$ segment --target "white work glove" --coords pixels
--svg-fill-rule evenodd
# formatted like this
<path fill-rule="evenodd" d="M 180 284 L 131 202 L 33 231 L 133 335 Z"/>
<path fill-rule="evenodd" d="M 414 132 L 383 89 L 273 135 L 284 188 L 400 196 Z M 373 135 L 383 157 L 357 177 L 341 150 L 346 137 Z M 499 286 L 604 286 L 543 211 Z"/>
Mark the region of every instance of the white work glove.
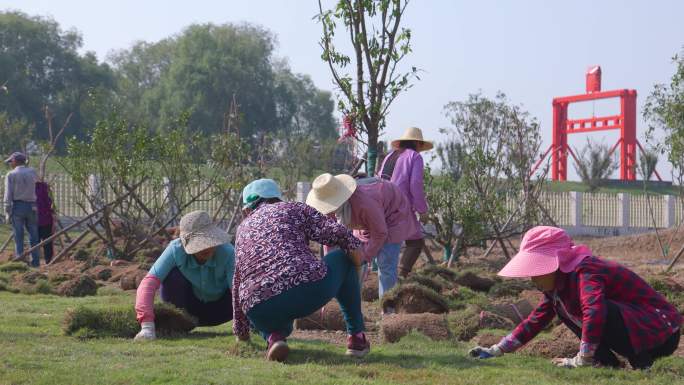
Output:
<path fill-rule="evenodd" d="M 492 345 L 490 348 L 478 346 L 469 350 L 468 354 L 473 357 L 484 359 L 494 357 L 501 357 L 504 353 L 498 345 Z"/>
<path fill-rule="evenodd" d="M 555 365 L 561 367 L 574 368 L 584 366 L 592 366 L 594 363 L 593 356 L 582 355 L 578 352 L 576 356 L 571 358 L 554 358 L 552 361 Z"/>
<path fill-rule="evenodd" d="M 11 222 L 11 215 L 7 213 L 6 215 L 5 213 L 5 222 L 6 224 L 10 224 Z"/>
<path fill-rule="evenodd" d="M 138 332 L 134 338 L 135 341 L 152 340 L 156 339 L 155 326 L 155 322 L 142 322 L 140 332 Z"/>

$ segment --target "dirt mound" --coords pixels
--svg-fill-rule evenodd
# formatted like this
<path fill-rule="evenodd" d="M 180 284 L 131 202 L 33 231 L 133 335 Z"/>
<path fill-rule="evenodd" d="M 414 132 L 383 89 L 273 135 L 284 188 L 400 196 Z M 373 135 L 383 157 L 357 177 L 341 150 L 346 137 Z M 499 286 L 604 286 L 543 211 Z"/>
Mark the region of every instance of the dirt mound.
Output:
<path fill-rule="evenodd" d="M 486 347 L 490 347 L 493 345 L 497 344 L 501 341 L 502 337 L 501 336 L 489 333 L 483 333 L 475 337 L 474 342 L 476 344 L 479 346 Z"/>
<path fill-rule="evenodd" d="M 544 298 L 544 294 L 541 292 L 537 290 L 524 290 L 519 294 L 519 298 L 522 300 L 526 300 L 534 307 L 536 307 Z"/>
<path fill-rule="evenodd" d="M 493 304 L 488 306 L 487 310 L 497 315 L 508 319 L 517 324 L 521 322 L 528 317 L 530 313 L 534 310 L 533 306 L 527 300 L 523 299 L 515 302 L 502 302 Z"/>
<path fill-rule="evenodd" d="M 506 318 L 494 313 L 487 311 L 481 311 L 479 318 L 479 327 L 482 328 L 493 329 L 497 329 L 512 330 L 515 325 L 510 319 Z"/>
<path fill-rule="evenodd" d="M 382 309 L 386 311 L 392 308 L 395 312 L 403 314 L 432 313 L 440 314 L 448 312 L 449 308 L 445 298 L 433 290 L 427 287 L 412 283 L 407 284 L 402 284 L 395 287 L 384 295 L 381 304 Z"/>
<path fill-rule="evenodd" d="M 366 279 L 363 283 L 361 296 L 363 301 L 372 302 L 379 298 L 378 285 L 378 278 L 377 274 L 373 273 L 369 273 L 368 277 Z"/>
<path fill-rule="evenodd" d="M 566 357 L 572 357 L 576 355 L 579 345 L 579 339 L 573 332 L 564 325 L 561 325 L 554 328 L 551 332 L 549 336 L 538 336 L 523 347 L 520 351 L 523 353 L 534 356 L 547 358 Z"/>
<path fill-rule="evenodd" d="M 342 331 L 346 330 L 346 326 L 340 307 L 336 300 L 332 300 L 322 308 L 311 314 L 303 318 L 295 320 L 294 327 L 301 330 L 337 330 Z"/>
<path fill-rule="evenodd" d="M 136 270 L 129 271 L 120 276 L 120 287 L 124 290 L 136 290 L 143 278 L 147 275 L 147 271 L 143 270 L 136 269 Z"/>
<path fill-rule="evenodd" d="M 397 314 L 385 315 L 381 321 L 381 331 L 384 341 L 390 343 L 397 342 L 411 331 L 417 331 L 425 335 L 433 340 L 445 340 L 450 337 L 450 333 L 445 315 L 427 313 L 420 314 Z"/>
<path fill-rule="evenodd" d="M 93 279 L 86 275 L 83 275 L 79 277 L 62 283 L 57 289 L 56 292 L 60 295 L 70 297 L 80 297 L 92 295 L 96 295 L 98 287 L 96 283 Z"/>
<path fill-rule="evenodd" d="M 634 264 L 647 262 L 662 259 L 662 257 L 655 232 L 649 232 L 640 234 L 623 236 L 599 238 L 586 238 L 574 243 L 584 243 L 590 247 L 595 255 L 632 263 Z M 658 232 L 662 241 L 666 246 L 672 238 L 672 244 L 670 248 L 670 258 L 684 243 L 684 229 L 669 228 Z"/>
<path fill-rule="evenodd" d="M 435 278 L 439 278 L 445 282 L 445 283 L 453 285 L 458 274 L 453 270 L 450 269 L 443 266 L 435 265 L 426 265 L 423 269 L 417 271 L 417 275 L 420 275 Z"/>
<path fill-rule="evenodd" d="M 112 277 L 114 271 L 110 267 L 102 265 L 98 265 L 87 270 L 86 273 L 92 278 L 96 280 L 107 281 Z"/>
<path fill-rule="evenodd" d="M 476 335 L 479 330 L 479 320 L 480 308 L 471 305 L 463 310 L 452 312 L 449 313 L 447 317 L 450 330 L 457 339 L 463 341 L 469 341 Z"/>
<path fill-rule="evenodd" d="M 44 274 L 41 273 L 37 271 L 30 271 L 21 275 L 19 279 L 22 283 L 29 284 L 36 284 L 38 281 L 43 280 L 47 281 L 48 277 Z"/>
<path fill-rule="evenodd" d="M 496 297 L 517 297 L 522 292 L 526 290 L 530 290 L 535 289 L 533 284 L 529 280 L 511 279 L 506 279 L 501 281 L 494 284 L 489 291 L 489 295 Z"/>
<path fill-rule="evenodd" d="M 405 279 L 403 282 L 407 284 L 412 283 L 418 284 L 429 288 L 433 290 L 438 293 L 442 292 L 444 288 L 443 284 L 438 281 L 438 280 L 428 276 L 418 275 L 414 274 Z"/>
<path fill-rule="evenodd" d="M 457 275 L 455 282 L 461 286 L 465 286 L 473 290 L 487 292 L 496 284 L 495 280 L 490 278 L 479 275 L 471 271 L 467 271 Z"/>

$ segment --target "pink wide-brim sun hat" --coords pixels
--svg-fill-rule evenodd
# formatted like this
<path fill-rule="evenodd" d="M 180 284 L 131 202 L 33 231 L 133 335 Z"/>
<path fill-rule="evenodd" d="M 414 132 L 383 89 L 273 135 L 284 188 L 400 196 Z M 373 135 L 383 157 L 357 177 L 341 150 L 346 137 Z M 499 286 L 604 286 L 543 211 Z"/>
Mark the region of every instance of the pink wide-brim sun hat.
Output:
<path fill-rule="evenodd" d="M 504 277 L 518 278 L 533 277 L 549 274 L 559 270 L 565 273 L 572 271 L 585 258 L 592 255 L 591 249 L 583 245 L 575 246 L 572 240 L 563 229 L 549 226 L 538 226 L 529 230 L 523 237 L 520 247 L 520 251 L 497 274 Z"/>

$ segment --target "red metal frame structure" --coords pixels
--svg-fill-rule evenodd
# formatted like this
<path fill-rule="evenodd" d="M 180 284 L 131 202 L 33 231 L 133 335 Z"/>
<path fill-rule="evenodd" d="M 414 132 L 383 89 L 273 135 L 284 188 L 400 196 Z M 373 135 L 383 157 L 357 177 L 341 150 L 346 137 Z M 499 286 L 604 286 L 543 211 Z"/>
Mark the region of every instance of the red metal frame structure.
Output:
<path fill-rule="evenodd" d="M 601 68 L 594 65 L 587 73 L 587 94 L 553 98 L 553 140 L 551 145 L 532 171 L 536 170 L 543 159 L 551 152 L 552 159 L 551 170 L 551 176 L 554 181 L 567 181 L 567 157 L 569 152 L 577 163 L 577 158 L 568 145 L 568 134 L 583 133 L 610 130 L 620 130 L 620 138 L 610 151 L 610 155 L 620 146 L 620 180 L 636 181 L 637 149 L 643 150 L 636 137 L 636 90 L 627 89 L 608 91 L 600 91 L 601 77 Z M 568 119 L 568 107 L 572 103 L 597 100 L 609 98 L 620 98 L 620 114 L 616 115 L 578 119 Z M 656 172 L 657 179 L 661 180 L 660 175 Z"/>

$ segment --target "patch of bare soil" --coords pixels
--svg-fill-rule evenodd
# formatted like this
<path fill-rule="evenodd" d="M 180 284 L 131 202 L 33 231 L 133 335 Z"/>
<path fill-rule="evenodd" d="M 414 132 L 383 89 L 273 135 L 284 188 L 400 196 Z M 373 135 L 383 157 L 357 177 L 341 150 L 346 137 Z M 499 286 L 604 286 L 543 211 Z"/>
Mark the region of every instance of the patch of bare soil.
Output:
<path fill-rule="evenodd" d="M 295 320 L 294 327 L 298 330 L 316 330 L 339 331 L 346 331 L 346 325 L 340 308 L 337 300 L 333 299 L 322 308 L 311 314 L 303 318 Z M 366 330 L 372 331 L 377 329 L 376 322 L 380 317 L 379 311 L 378 307 L 371 303 L 362 303 L 362 309 Z"/>
<path fill-rule="evenodd" d="M 472 342 L 478 346 L 486 347 L 490 347 L 493 345 L 497 344 L 501 341 L 502 337 L 501 336 L 489 333 L 485 333 L 477 335 Z"/>
<path fill-rule="evenodd" d="M 514 302 L 510 301 L 501 301 L 490 305 L 487 309 L 492 313 L 510 320 L 516 324 L 521 322 L 528 317 L 534 308 L 530 302 L 525 299 L 522 299 Z"/>
<path fill-rule="evenodd" d="M 375 301 L 379 298 L 378 285 L 378 278 L 377 273 L 370 272 L 364 281 L 362 287 L 362 291 L 361 295 L 363 301 L 371 302 Z"/>
<path fill-rule="evenodd" d="M 512 330 L 516 324 L 508 318 L 502 316 L 488 311 L 483 311 L 480 313 L 479 324 L 480 328 Z"/>
<path fill-rule="evenodd" d="M 523 347 L 519 352 L 534 356 L 547 358 L 566 357 L 572 357 L 576 355 L 579 347 L 579 339 L 573 332 L 564 325 L 561 325 L 554 328 L 551 332 L 549 336 L 538 336 Z"/>
<path fill-rule="evenodd" d="M 429 313 L 423 313 L 421 314 L 392 314 L 383 316 L 381 323 L 381 332 L 384 341 L 392 343 L 398 341 L 412 330 L 417 331 L 425 335 L 434 340 L 444 340 L 450 338 L 451 334 L 448 325 L 446 317 L 444 315 Z"/>

